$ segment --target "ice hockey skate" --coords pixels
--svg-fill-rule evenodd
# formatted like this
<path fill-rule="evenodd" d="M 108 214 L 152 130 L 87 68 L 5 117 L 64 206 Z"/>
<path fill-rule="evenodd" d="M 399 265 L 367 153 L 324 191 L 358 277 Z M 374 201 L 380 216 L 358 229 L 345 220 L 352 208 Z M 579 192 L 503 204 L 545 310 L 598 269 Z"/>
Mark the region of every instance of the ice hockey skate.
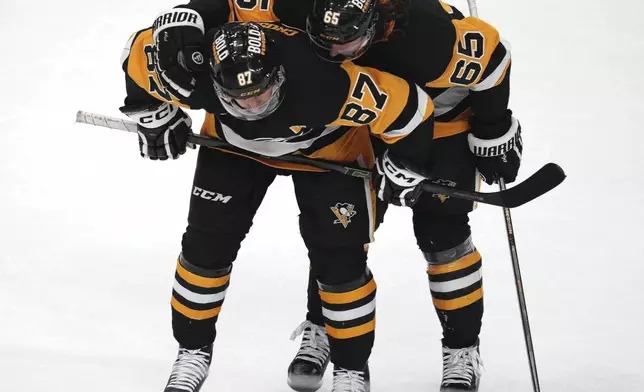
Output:
<path fill-rule="evenodd" d="M 294 390 L 300 392 L 313 392 L 321 388 L 325 371 L 329 362 L 330 354 L 330 349 L 327 335 L 324 327 L 315 324 L 307 320 L 299 325 L 291 336 L 291 341 L 301 334 L 303 335 L 300 347 L 296 356 L 288 367 L 288 376 L 287 381 L 289 386 Z"/>
<path fill-rule="evenodd" d="M 170 377 L 166 386 L 163 392 L 198 392 L 203 384 L 208 374 L 212 356 L 212 344 L 198 349 L 190 350 L 180 346 L 177 358 L 174 363 Z"/>
<path fill-rule="evenodd" d="M 443 346 L 443 373 L 440 392 L 449 392 L 478 391 L 482 368 L 482 361 L 480 357 L 479 346 L 478 340 L 474 346 L 457 349 L 453 349 Z"/>
<path fill-rule="evenodd" d="M 370 376 L 368 364 L 364 371 L 351 370 L 339 367 L 334 367 L 333 376 L 333 383 L 332 392 L 370 392 Z"/>

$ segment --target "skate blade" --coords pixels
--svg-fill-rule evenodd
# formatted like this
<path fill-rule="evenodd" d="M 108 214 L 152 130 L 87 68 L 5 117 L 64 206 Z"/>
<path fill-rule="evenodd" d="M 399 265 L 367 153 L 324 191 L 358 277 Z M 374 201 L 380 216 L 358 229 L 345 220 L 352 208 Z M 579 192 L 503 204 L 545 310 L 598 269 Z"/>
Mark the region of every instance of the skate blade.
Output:
<path fill-rule="evenodd" d="M 292 377 L 288 376 L 287 381 L 288 385 L 294 390 L 298 392 L 315 392 L 321 388 L 323 383 L 323 378 L 300 376 Z"/>
<path fill-rule="evenodd" d="M 478 392 L 479 388 L 479 384 L 477 382 L 477 385 L 472 389 L 466 389 L 462 387 L 457 386 L 453 386 L 441 387 L 439 391 L 442 392 Z"/>

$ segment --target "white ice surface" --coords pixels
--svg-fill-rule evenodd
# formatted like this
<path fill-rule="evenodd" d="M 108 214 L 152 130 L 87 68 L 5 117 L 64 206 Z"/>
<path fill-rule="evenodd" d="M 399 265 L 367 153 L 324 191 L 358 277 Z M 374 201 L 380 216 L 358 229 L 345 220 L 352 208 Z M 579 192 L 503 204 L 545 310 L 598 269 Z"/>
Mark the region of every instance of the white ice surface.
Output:
<path fill-rule="evenodd" d="M 0 163 L 0 391 L 95 391 L 99 392 L 162 391 L 176 352 L 169 321 L 169 298 L 174 265 L 186 219 L 195 152 L 175 162 L 149 162 L 139 158 L 135 135 L 72 123 L 78 108 L 116 116 L 124 95 L 123 76 L 117 60 L 130 33 L 148 24 L 157 12 L 176 3 L 169 1 L 28 1 L 4 0 L 0 9 L 1 58 Z M 641 118 L 644 106 L 642 1 L 479 1 L 479 12 L 513 44 L 512 108 L 524 127 L 525 152 L 520 180 L 551 160 L 560 164 L 570 176 L 560 188 L 513 213 L 526 294 L 543 392 L 643 391 L 643 258 L 641 251 L 644 192 L 642 181 L 644 134 Z M 287 338 L 304 316 L 307 257 L 297 229 L 297 209 L 290 180 L 281 178 L 272 186 L 238 257 L 232 283 L 220 320 L 212 373 L 203 391 L 286 391 L 286 367 L 298 347 Z M 437 391 L 440 375 L 440 328 L 431 304 L 423 260 L 414 242 L 409 210 L 391 208 L 372 248 L 369 259 L 379 285 L 377 341 L 371 361 L 373 391 Z M 481 392 L 530 391 L 531 386 L 501 209 L 482 205 L 472 216 L 475 242 L 484 257 L 486 300 L 481 352 L 486 366 Z M 322 391 L 330 391 L 329 377 Z"/>

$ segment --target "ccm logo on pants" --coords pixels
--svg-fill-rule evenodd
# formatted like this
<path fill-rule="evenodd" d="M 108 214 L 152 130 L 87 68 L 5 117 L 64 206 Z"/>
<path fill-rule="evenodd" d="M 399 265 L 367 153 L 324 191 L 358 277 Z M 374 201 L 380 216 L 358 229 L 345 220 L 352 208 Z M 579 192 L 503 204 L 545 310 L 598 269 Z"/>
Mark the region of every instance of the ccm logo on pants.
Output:
<path fill-rule="evenodd" d="M 210 191 L 194 186 L 192 194 L 199 197 L 203 198 L 203 199 L 217 202 L 226 203 L 232 199 L 232 196 L 225 196 L 219 193 Z"/>

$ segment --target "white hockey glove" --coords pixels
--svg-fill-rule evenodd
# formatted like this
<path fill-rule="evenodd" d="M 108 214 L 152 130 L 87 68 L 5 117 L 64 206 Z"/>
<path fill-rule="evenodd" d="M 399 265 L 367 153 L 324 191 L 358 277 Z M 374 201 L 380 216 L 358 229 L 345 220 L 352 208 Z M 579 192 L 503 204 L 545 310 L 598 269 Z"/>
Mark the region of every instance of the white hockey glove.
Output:
<path fill-rule="evenodd" d="M 119 108 L 123 113 L 138 123 L 137 132 L 139 136 L 139 144 L 141 156 L 153 160 L 166 160 L 169 158 L 176 159 L 186 152 L 186 148 L 189 144 L 188 137 L 191 133 L 191 119 L 182 109 L 164 102 L 160 102 L 146 106 L 126 106 Z"/>
<path fill-rule="evenodd" d="M 422 194 L 422 190 L 421 186 L 423 181 L 429 178 L 420 172 L 420 170 L 414 169 L 407 163 L 403 163 L 394 156 L 387 150 L 382 156 L 377 158 L 374 176 L 374 185 L 376 189 L 377 195 L 380 200 L 399 206 L 407 206 L 412 207 L 418 200 Z"/>
<path fill-rule="evenodd" d="M 512 116 L 512 112 L 508 110 L 508 116 L 501 122 L 489 125 L 478 122 L 475 116 L 471 119 L 472 130 L 468 137 L 468 141 L 471 152 L 477 156 L 477 168 L 484 181 L 490 185 L 502 177 L 507 184 L 515 181 L 520 166 L 523 147 L 521 135 L 521 127 L 517 119 Z"/>
<path fill-rule="evenodd" d="M 201 16 L 196 11 L 185 8 L 175 8 L 162 13 L 157 16 L 153 25 L 153 38 L 157 49 L 156 72 L 161 83 L 167 90 L 179 100 L 188 98 L 194 90 L 196 81 L 191 72 L 205 69 L 206 63 L 202 48 L 205 42 L 204 33 L 204 24 Z"/>

